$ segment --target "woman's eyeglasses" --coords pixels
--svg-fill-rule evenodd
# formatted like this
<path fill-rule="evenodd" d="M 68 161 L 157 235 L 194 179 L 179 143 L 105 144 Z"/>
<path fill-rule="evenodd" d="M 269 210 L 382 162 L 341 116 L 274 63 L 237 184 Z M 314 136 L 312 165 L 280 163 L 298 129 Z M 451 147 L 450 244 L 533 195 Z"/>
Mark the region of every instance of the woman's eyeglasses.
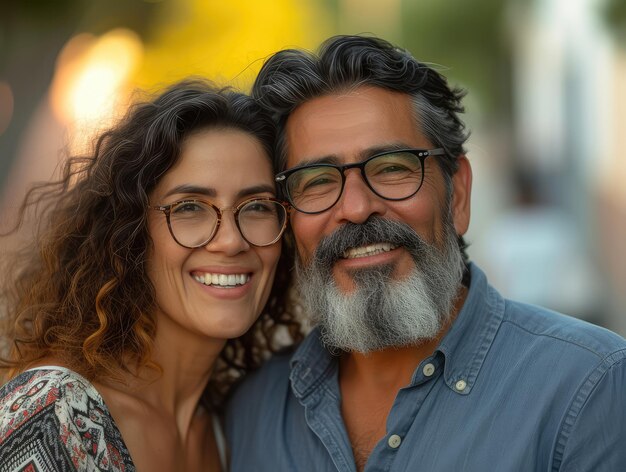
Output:
<path fill-rule="evenodd" d="M 196 199 L 185 199 L 169 205 L 149 207 L 152 209 L 162 211 L 165 215 L 171 236 L 180 245 L 187 248 L 195 248 L 207 245 L 217 233 L 225 211 L 232 211 L 238 229 L 245 240 L 252 245 L 261 247 L 270 245 L 278 241 L 286 228 L 288 217 L 288 208 L 285 203 L 270 197 L 248 199 L 242 202 L 235 207 L 219 208 L 207 201 Z"/>

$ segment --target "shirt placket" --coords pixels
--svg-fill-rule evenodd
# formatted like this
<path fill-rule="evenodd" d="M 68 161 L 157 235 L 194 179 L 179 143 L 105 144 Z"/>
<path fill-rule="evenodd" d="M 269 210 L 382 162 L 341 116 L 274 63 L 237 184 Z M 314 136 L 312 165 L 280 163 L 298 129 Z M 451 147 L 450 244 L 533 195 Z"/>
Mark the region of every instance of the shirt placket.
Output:
<path fill-rule="evenodd" d="M 425 400 L 433 388 L 443 371 L 443 359 L 439 356 L 431 356 L 423 361 L 415 371 L 411 384 L 399 390 L 387 419 L 386 426 L 386 435 L 378 443 L 372 452 L 367 462 L 364 472 L 387 472 L 392 470 L 397 457 L 402 451 L 404 440 L 415 420 Z M 405 445 L 412 448 L 411 454 L 419 454 L 414 443 Z"/>

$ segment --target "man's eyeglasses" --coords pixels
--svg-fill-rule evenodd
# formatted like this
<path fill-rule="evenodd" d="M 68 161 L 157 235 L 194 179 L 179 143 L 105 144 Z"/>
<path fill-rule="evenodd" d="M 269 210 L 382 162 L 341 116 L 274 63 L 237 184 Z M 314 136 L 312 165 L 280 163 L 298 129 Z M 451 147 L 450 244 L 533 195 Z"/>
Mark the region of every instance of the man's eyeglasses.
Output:
<path fill-rule="evenodd" d="M 424 180 L 424 161 L 429 156 L 446 155 L 443 147 L 429 150 L 415 149 L 405 149 L 389 151 L 377 154 L 361 162 L 343 165 L 325 164 L 314 164 L 293 168 L 278 174 L 275 179 L 284 189 L 290 204 L 297 210 L 304 213 L 315 214 L 328 210 L 340 199 L 345 183 L 345 171 L 354 168 L 360 169 L 361 174 L 368 187 L 379 197 L 389 200 L 402 200 L 410 198 L 418 192 Z"/>
<path fill-rule="evenodd" d="M 261 247 L 270 245 L 278 241 L 285 229 L 287 224 L 288 209 L 286 204 L 274 198 L 255 198 L 244 201 L 232 208 L 219 208 L 207 201 L 195 199 L 186 199 L 169 205 L 149 207 L 152 209 L 162 211 L 165 215 L 171 236 L 180 245 L 187 248 L 195 248 L 207 245 L 217 233 L 225 211 L 233 211 L 235 222 L 243 238 L 252 245 Z"/>

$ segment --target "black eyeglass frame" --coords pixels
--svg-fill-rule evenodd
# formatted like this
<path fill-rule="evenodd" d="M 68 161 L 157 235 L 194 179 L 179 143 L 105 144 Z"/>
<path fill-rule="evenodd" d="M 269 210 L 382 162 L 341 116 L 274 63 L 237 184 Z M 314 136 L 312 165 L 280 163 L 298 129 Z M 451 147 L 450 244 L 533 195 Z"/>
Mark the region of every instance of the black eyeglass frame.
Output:
<path fill-rule="evenodd" d="M 441 148 L 425 149 L 419 149 L 407 148 L 405 149 L 396 149 L 387 151 L 373 155 L 362 161 L 349 164 L 339 165 L 328 163 L 307 164 L 295 167 L 279 173 L 275 176 L 275 180 L 283 189 L 286 196 L 291 207 L 302 213 L 309 214 L 317 214 L 325 212 L 334 206 L 339 200 L 343 193 L 346 179 L 345 174 L 346 169 L 358 168 L 365 183 L 372 192 L 379 197 L 389 201 L 401 201 L 413 197 L 420 190 L 423 183 L 424 175 L 423 171 L 426 158 L 430 156 L 437 156 L 446 155 L 445 149 Z M 365 166 L 372 160 L 387 155 L 401 153 L 401 152 L 413 154 L 419 159 L 422 170 L 422 175 L 420 183 L 415 191 L 406 197 L 396 198 L 392 198 L 386 197 L 377 192 L 370 183 L 365 172 Z M 340 190 L 336 199 L 332 204 L 323 210 L 315 211 L 306 211 L 299 209 L 291 197 L 287 183 L 289 177 L 296 172 L 305 169 L 314 167 L 330 167 L 338 170 L 342 178 Z"/>
<path fill-rule="evenodd" d="M 249 244 L 256 247 L 267 247 L 277 242 L 284 233 L 288 223 L 290 207 L 289 203 L 273 197 L 255 197 L 243 201 L 233 207 L 220 208 L 206 200 L 198 199 L 185 199 L 177 201 L 171 204 L 158 206 L 149 206 L 150 209 L 163 212 L 165 216 L 170 234 L 176 243 L 185 248 L 192 249 L 203 247 L 210 243 L 217 233 L 221 224 L 223 216 L 223 212 L 228 210 L 233 211 L 233 217 L 238 230 L 242 238 Z M 170 216 L 172 208 L 179 205 L 189 203 L 201 203 L 209 206 L 214 209 L 217 215 L 217 221 L 211 235 L 202 243 L 193 246 L 189 246 L 181 243 L 175 236 L 171 225 Z M 282 227 L 279 232 L 278 236 L 272 241 L 266 244 L 259 245 L 249 241 L 243 233 L 239 223 L 238 215 L 241 209 L 248 204 L 255 202 L 267 202 L 269 201 L 279 204 L 285 210 L 285 216 Z"/>

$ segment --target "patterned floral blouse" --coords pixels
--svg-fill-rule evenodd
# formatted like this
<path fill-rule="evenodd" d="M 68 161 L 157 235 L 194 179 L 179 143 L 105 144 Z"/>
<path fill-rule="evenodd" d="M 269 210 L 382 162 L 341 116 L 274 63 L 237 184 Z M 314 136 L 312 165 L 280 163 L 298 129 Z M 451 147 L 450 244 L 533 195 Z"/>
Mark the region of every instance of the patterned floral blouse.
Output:
<path fill-rule="evenodd" d="M 35 472 L 88 471 L 129 472 L 136 470 L 119 431 L 102 398 L 92 384 L 72 370 L 53 366 L 29 370 L 16 377 L 0 388 L 0 472 Z"/>

